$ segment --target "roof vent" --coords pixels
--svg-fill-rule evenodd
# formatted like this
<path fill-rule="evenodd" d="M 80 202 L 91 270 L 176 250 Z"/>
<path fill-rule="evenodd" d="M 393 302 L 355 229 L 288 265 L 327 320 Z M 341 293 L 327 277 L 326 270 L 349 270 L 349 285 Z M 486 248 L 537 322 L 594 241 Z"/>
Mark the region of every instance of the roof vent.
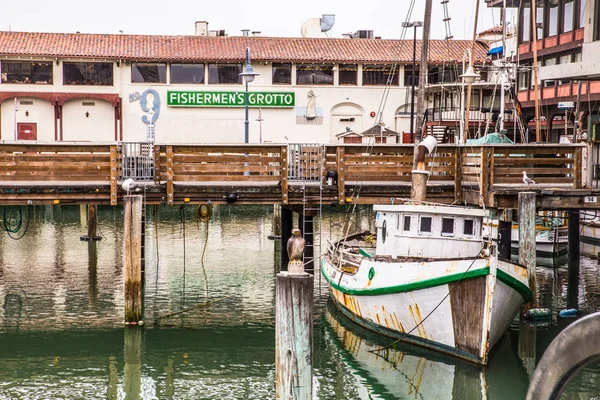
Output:
<path fill-rule="evenodd" d="M 195 35 L 198 36 L 207 36 L 208 34 L 208 22 L 206 21 L 199 21 L 195 22 Z"/>
<path fill-rule="evenodd" d="M 248 29 L 243 29 L 242 32 L 242 36 L 244 37 L 248 37 L 250 32 L 250 30 Z"/>

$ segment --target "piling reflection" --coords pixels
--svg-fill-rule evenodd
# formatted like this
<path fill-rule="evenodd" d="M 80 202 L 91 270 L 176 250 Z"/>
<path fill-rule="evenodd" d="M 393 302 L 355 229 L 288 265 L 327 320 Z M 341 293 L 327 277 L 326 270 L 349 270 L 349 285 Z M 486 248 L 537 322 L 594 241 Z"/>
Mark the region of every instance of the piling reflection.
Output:
<path fill-rule="evenodd" d="M 378 399 L 403 399 L 407 398 L 426 399 L 482 400 L 487 399 L 522 399 L 526 393 L 528 380 L 525 372 L 510 349 L 511 343 L 510 337 L 506 336 L 492 355 L 489 366 L 485 368 L 444 356 L 406 344 L 400 344 L 395 348 L 389 348 L 383 351 L 376 351 L 389 344 L 389 340 L 376 335 L 350 322 L 330 304 L 324 316 L 325 333 L 340 350 L 340 354 L 344 363 L 349 366 L 358 388 L 357 392 L 361 398 Z M 504 383 L 511 381 L 510 388 Z"/>
<path fill-rule="evenodd" d="M 130 400 L 140 400 L 142 384 L 142 355 L 143 327 L 137 326 L 126 326 L 124 330 L 124 363 L 123 388 L 125 395 L 125 399 Z"/>

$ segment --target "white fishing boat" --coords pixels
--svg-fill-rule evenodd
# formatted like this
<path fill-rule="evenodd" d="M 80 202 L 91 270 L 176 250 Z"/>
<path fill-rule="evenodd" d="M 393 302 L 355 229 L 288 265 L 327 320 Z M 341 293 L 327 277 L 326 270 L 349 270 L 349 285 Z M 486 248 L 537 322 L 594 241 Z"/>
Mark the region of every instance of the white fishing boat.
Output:
<path fill-rule="evenodd" d="M 483 218 L 488 214 L 483 210 L 459 206 L 448 206 L 414 201 L 412 204 L 375 206 L 377 235 L 366 232 L 350 236 L 336 243 L 330 243 L 328 251 L 322 262 L 322 273 L 329 286 L 330 295 L 339 310 L 355 322 L 375 332 L 481 364 L 487 364 L 489 351 L 499 340 L 509 327 L 522 304 L 531 298 L 526 267 L 498 259 L 495 245 L 487 245 L 482 237 Z"/>
<path fill-rule="evenodd" d="M 600 217 L 596 211 L 580 211 L 580 249 L 582 254 L 597 257 L 600 252 Z"/>

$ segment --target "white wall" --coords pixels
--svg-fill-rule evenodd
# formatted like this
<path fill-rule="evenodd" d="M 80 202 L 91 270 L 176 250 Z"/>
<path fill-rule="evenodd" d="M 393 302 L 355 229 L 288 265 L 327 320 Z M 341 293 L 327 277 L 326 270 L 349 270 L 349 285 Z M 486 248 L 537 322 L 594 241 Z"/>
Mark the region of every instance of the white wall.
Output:
<path fill-rule="evenodd" d="M 110 141 L 114 140 L 114 108 L 111 103 L 102 100 L 94 99 L 79 98 L 68 101 L 63 105 L 62 116 L 63 114 L 63 141 Z M 83 105 L 83 103 L 92 103 L 95 105 Z"/>
<path fill-rule="evenodd" d="M 14 140 L 15 118 L 17 123 L 37 123 L 37 135 L 38 141 L 50 142 L 54 140 L 54 108 L 50 102 L 41 99 L 28 97 L 18 98 L 17 105 L 18 110 L 15 114 L 15 105 L 14 98 L 6 100 L 1 104 L 1 125 L 2 133 L 1 140 Z M 32 101 L 34 105 L 21 105 L 20 101 Z M 25 112 L 29 112 L 28 117 Z"/>

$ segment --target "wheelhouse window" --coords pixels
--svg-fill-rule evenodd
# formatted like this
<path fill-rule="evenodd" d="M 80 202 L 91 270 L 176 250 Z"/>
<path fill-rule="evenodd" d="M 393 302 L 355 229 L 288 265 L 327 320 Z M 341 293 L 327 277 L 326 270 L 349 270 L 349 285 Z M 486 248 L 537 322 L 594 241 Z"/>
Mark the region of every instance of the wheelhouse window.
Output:
<path fill-rule="evenodd" d="M 427 217 L 421 216 L 420 218 L 420 222 L 419 233 L 426 234 L 431 234 L 432 230 L 432 217 Z"/>
<path fill-rule="evenodd" d="M 63 83 L 66 85 L 102 85 L 109 86 L 113 85 L 113 63 L 83 62 L 63 62 Z"/>
<path fill-rule="evenodd" d="M 291 84 L 292 63 L 272 63 L 272 83 L 275 84 L 287 84 L 287 85 Z"/>
<path fill-rule="evenodd" d="M 357 85 L 357 81 L 358 69 L 357 65 L 351 64 L 339 64 L 339 85 Z"/>
<path fill-rule="evenodd" d="M 465 219 L 464 222 L 463 230 L 463 234 L 466 236 L 473 236 L 474 234 L 474 220 L 469 219 Z"/>
<path fill-rule="evenodd" d="M 455 220 L 452 218 L 448 218 L 442 217 L 442 236 L 454 236 L 454 224 Z"/>
<path fill-rule="evenodd" d="M 170 66 L 170 82 L 173 84 L 203 84 L 205 81 L 205 64 L 194 64 L 172 63 Z"/>
<path fill-rule="evenodd" d="M 238 75 L 242 72 L 242 64 L 208 64 L 208 84 L 242 84 L 243 80 L 242 76 Z"/>
<path fill-rule="evenodd" d="M 296 66 L 297 84 L 299 85 L 333 85 L 333 64 L 300 64 Z"/>
<path fill-rule="evenodd" d="M 166 83 L 166 63 L 132 63 L 131 68 L 131 79 L 132 83 Z"/>
<path fill-rule="evenodd" d="M 404 217 L 404 221 L 403 230 L 406 231 L 410 231 L 411 227 L 411 216 L 405 215 Z"/>
<path fill-rule="evenodd" d="M 384 85 L 388 84 L 388 82 L 392 85 L 398 85 L 398 68 L 393 65 L 363 65 L 363 70 L 362 75 L 363 81 L 363 85 Z"/>
<path fill-rule="evenodd" d="M 53 84 L 53 68 L 52 61 L 1 61 L 1 83 L 37 84 Z"/>

